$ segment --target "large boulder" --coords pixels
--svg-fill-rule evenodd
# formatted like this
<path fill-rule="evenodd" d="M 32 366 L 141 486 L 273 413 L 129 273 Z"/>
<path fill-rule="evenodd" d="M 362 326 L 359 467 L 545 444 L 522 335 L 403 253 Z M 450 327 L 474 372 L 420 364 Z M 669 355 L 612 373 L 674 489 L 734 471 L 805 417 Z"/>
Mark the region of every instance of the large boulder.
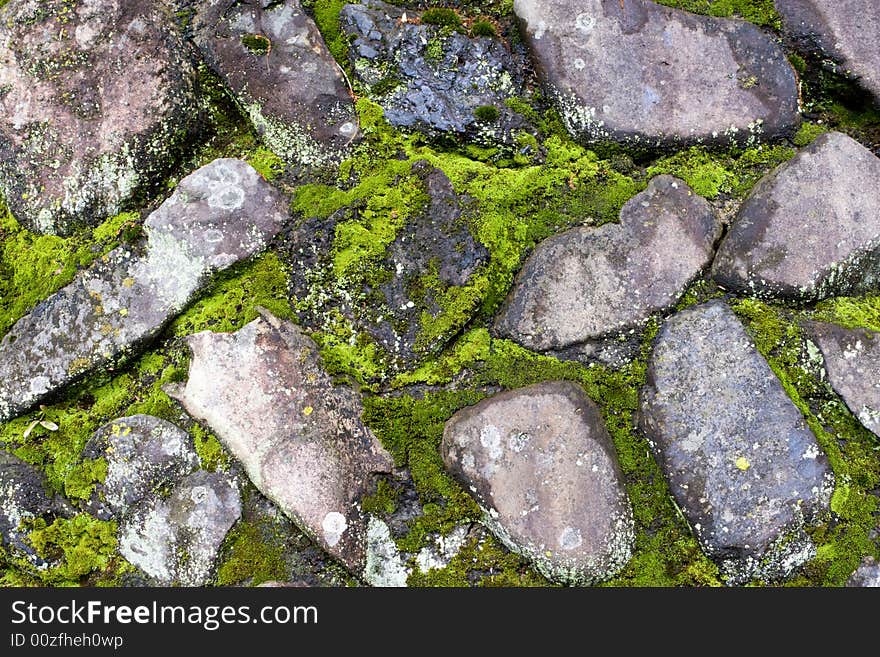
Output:
<path fill-rule="evenodd" d="M 659 176 L 651 181 L 647 189 L 627 202 L 621 210 L 619 224 L 608 224 L 598 227 L 579 227 L 556 235 L 539 244 L 524 265 L 496 322 L 498 333 L 534 350 L 556 350 L 579 344 L 641 325 L 654 313 L 674 305 L 691 281 L 711 264 L 715 243 L 721 235 L 721 223 L 707 202 L 696 194 L 682 181 L 670 176 Z"/>
<path fill-rule="evenodd" d="M 146 238 L 133 246 L 122 245 L 76 276 L 73 282 L 41 303 L 12 327 L 0 343 L 0 421 L 16 416 L 89 371 L 123 357 L 150 340 L 210 282 L 214 274 L 261 251 L 282 226 L 287 211 L 282 197 L 249 165 L 241 160 L 221 159 L 206 165 L 181 181 L 174 193 L 144 223 Z"/>
<path fill-rule="evenodd" d="M 179 33 L 169 4 L 162 0 L 90 0 L 72 3 L 67 0 L 11 0 L 0 9 L 0 188 L 14 216 L 26 227 L 40 232 L 65 234 L 78 224 L 94 225 L 128 206 L 138 192 L 159 182 L 179 149 L 189 141 L 200 123 L 201 110 L 195 94 L 195 70 L 187 47 Z"/>
<path fill-rule="evenodd" d="M 195 41 L 209 65 L 219 75 L 268 147 L 291 164 L 324 165 L 339 162 L 359 133 L 352 95 L 341 70 L 328 50 L 314 22 L 303 12 L 298 0 L 283 0 L 279 2 L 231 2 L 227 0 L 209 0 L 198 5 L 193 28 Z"/>
<path fill-rule="evenodd" d="M 815 549 L 802 529 L 829 507 L 833 479 L 827 460 L 802 416 L 729 307 L 723 301 L 714 301 L 679 312 L 664 323 L 656 340 L 640 402 L 639 425 L 653 447 L 674 496 L 705 552 L 719 563 L 728 583 L 737 584 L 754 577 L 784 577 L 815 554 Z"/>
<path fill-rule="evenodd" d="M 833 132 L 821 135 L 809 146 L 761 180 L 744 203 L 719 249 L 713 267 L 713 276 L 721 286 L 745 294 L 802 301 L 814 301 L 831 296 L 861 293 L 876 288 L 880 278 L 880 160 L 855 140 L 841 133 Z"/>
<path fill-rule="evenodd" d="M 473 493 L 484 514 L 484 522 L 507 547 L 529 559 L 548 578 L 570 584 L 589 584 L 608 578 L 620 570 L 631 556 L 634 540 L 631 507 L 621 479 L 616 454 L 599 409 L 576 383 L 566 382 L 547 382 L 497 395 L 456 413 L 445 425 L 442 446 L 444 464 L 463 485 Z"/>
<path fill-rule="evenodd" d="M 798 85 L 795 73 L 778 44 L 757 27 L 744 21 L 700 16 L 640 0 L 515 0 L 514 9 L 542 80 L 556 104 L 570 133 L 584 142 L 620 141 L 647 148 L 693 144 L 750 144 L 759 139 L 771 138 L 790 133 L 798 124 Z"/>

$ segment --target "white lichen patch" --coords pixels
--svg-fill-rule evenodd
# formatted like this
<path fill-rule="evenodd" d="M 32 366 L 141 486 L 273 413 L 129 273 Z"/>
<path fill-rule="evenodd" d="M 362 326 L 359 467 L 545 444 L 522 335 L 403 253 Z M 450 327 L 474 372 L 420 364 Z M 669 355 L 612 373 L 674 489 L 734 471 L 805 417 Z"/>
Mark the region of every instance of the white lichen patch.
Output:
<path fill-rule="evenodd" d="M 405 563 L 404 559 L 391 536 L 390 529 L 384 521 L 371 516 L 368 522 L 367 530 L 366 563 L 364 577 L 369 584 L 378 587 L 405 587 L 410 572 Z"/>
<path fill-rule="evenodd" d="M 321 524 L 323 532 L 324 539 L 330 547 L 334 547 L 339 542 L 348 526 L 347 520 L 342 513 L 336 511 L 332 511 L 326 514 Z"/>

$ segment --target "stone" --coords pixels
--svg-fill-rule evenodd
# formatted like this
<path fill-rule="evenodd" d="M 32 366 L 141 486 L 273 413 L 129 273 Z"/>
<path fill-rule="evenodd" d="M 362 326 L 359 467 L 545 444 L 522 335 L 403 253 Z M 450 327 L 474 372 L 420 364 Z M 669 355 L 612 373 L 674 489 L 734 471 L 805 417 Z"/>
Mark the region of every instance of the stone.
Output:
<path fill-rule="evenodd" d="M 540 78 L 555 103 L 570 134 L 586 143 L 616 141 L 649 149 L 691 145 L 745 145 L 791 133 L 799 122 L 797 77 L 778 44 L 756 26 L 743 21 L 700 16 L 643 0 L 580 0 L 574 6 L 570 0 L 515 0 L 514 8 Z"/>
<path fill-rule="evenodd" d="M 366 88 L 370 97 L 382 106 L 386 120 L 393 125 L 418 130 L 433 137 L 446 136 L 489 145 L 497 143 L 517 146 L 516 136 L 523 130 L 535 131 L 524 118 L 508 107 L 505 101 L 524 94 L 523 61 L 499 39 L 487 36 L 471 38 L 459 31 L 421 22 L 421 12 L 395 7 L 379 0 L 368 0 L 360 4 L 349 4 L 343 7 L 340 17 L 342 28 L 351 41 L 349 56 L 355 75 Z"/>
<path fill-rule="evenodd" d="M 855 571 L 846 582 L 846 587 L 880 587 L 880 563 L 875 559 L 871 557 L 866 557 Z"/>
<path fill-rule="evenodd" d="M 577 227 L 549 238 L 540 243 L 525 263 L 496 321 L 496 332 L 534 350 L 558 350 L 640 326 L 653 314 L 675 304 L 693 280 L 710 265 L 714 254 L 714 244 L 721 236 L 721 223 L 707 201 L 695 194 L 683 181 L 664 175 L 652 179 L 647 189 L 627 202 L 620 211 L 620 224 L 605 224 L 599 227 Z"/>
<path fill-rule="evenodd" d="M 145 238 L 136 244 L 120 246 L 77 275 L 73 282 L 44 301 L 14 325 L 0 342 L 0 422 L 14 417 L 86 373 L 124 357 L 148 342 L 211 281 L 213 274 L 258 253 L 280 229 L 287 213 L 283 199 L 252 167 L 241 160 L 218 159 L 183 179 L 171 196 L 144 223 Z"/>
<path fill-rule="evenodd" d="M 809 332 L 821 352 L 828 381 L 850 410 L 867 429 L 880 437 L 880 343 L 880 337 L 875 332 L 864 329 L 847 329 L 830 323 L 810 322 L 808 326 Z"/>
<path fill-rule="evenodd" d="M 154 493 L 172 485 L 199 468 L 199 460 L 191 438 L 188 433 L 175 425 L 162 419 L 146 415 L 137 415 L 116 419 L 106 424 L 96 431 L 83 450 L 83 458 L 92 459 L 104 458 L 107 463 L 107 473 L 103 482 L 96 485 L 96 492 L 113 515 L 123 515 L 135 504 Z"/>
<path fill-rule="evenodd" d="M 194 21 L 194 40 L 209 66 L 219 75 L 268 147 L 290 164 L 321 166 L 339 162 L 360 134 L 351 92 L 341 70 L 327 48 L 316 25 L 303 11 L 298 0 L 283 0 L 279 2 L 232 2 L 228 0 L 209 0 L 199 4 Z"/>
<path fill-rule="evenodd" d="M 880 160 L 855 140 L 841 133 L 831 132 L 819 136 L 813 143 L 760 181 L 744 203 L 719 249 L 713 267 L 713 278 L 724 288 L 761 297 L 790 299 L 803 302 L 816 301 L 830 296 L 856 294 L 875 289 L 880 279 Z"/>
<path fill-rule="evenodd" d="M 659 331 L 649 363 L 647 382 L 640 392 L 639 427 L 649 440 L 679 508 L 683 511 L 705 553 L 718 562 L 729 584 L 740 584 L 754 577 L 769 579 L 784 577 L 815 555 L 815 548 L 803 532 L 804 526 L 819 518 L 828 507 L 834 481 L 826 458 L 802 416 L 730 308 L 718 299 L 683 311 L 668 319 Z"/>
<path fill-rule="evenodd" d="M 782 17 L 785 30 L 794 40 L 801 50 L 818 54 L 825 63 L 832 63 L 835 70 L 854 78 L 880 103 L 880 41 L 876 38 L 880 31 L 880 7 L 875 0 L 774 0 L 776 9 Z"/>
<path fill-rule="evenodd" d="M 140 192 L 158 185 L 182 148 L 191 141 L 202 123 L 202 110 L 195 91 L 196 75 L 190 53 L 177 28 L 169 4 L 163 0 L 86 0 L 72 3 L 66 0 L 10 0 L 0 11 L 0 188 L 13 215 L 29 229 L 45 233 L 68 234 L 76 225 L 94 225 L 130 206 Z"/>
<path fill-rule="evenodd" d="M 37 556 L 29 542 L 26 531 L 20 531 L 21 522 L 29 519 L 52 516 L 56 506 L 46 493 L 44 478 L 38 470 L 9 452 L 0 450 L 0 539 L 0 543 L 23 554 L 34 563 L 42 563 L 42 559 Z"/>
<path fill-rule="evenodd" d="M 187 338 L 192 354 L 187 384 L 167 391 L 194 417 L 207 423 L 226 447 L 241 463 L 256 488 L 274 502 L 324 549 L 358 575 L 364 571 L 367 518 L 359 506 L 360 499 L 371 490 L 371 474 L 392 471 L 393 461 L 361 419 L 362 407 L 359 395 L 347 387 L 335 386 L 322 367 L 317 345 L 291 322 L 279 320 L 264 310 L 261 317 L 233 334 L 202 332 Z"/>
<path fill-rule="evenodd" d="M 474 496 L 483 512 L 484 523 L 508 548 L 530 560 L 547 578 L 569 584 L 589 584 L 611 577 L 624 566 L 632 554 L 634 535 L 631 507 L 621 479 L 616 454 L 599 409 L 576 383 L 559 381 L 542 383 L 495 395 L 456 413 L 445 425 L 441 448 L 445 466 Z"/>
<path fill-rule="evenodd" d="M 160 585 L 204 586 L 209 580 L 217 553 L 227 533 L 241 515 L 241 503 L 239 494 L 234 484 L 226 475 L 200 470 L 186 476 L 176 484 L 167 500 L 157 496 L 148 498 L 121 521 L 119 531 L 120 552 L 127 560 L 147 573 Z"/>

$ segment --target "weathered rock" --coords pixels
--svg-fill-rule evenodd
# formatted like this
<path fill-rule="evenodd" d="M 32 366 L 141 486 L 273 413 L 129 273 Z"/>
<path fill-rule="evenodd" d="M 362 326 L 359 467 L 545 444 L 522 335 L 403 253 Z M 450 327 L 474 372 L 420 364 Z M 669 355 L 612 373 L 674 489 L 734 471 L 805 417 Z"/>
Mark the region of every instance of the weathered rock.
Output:
<path fill-rule="evenodd" d="M 207 422 L 228 449 L 240 460 L 255 486 L 281 508 L 307 533 L 351 570 L 359 575 L 365 567 L 366 516 L 359 508 L 359 501 L 369 489 L 371 473 L 390 471 L 394 463 L 361 420 L 362 407 L 358 395 L 349 388 L 335 386 L 322 368 L 317 346 L 298 327 L 264 312 L 263 317 L 230 334 L 199 333 L 188 338 L 193 355 L 186 387 L 168 390 L 193 416 Z"/>
<path fill-rule="evenodd" d="M 174 487 L 169 498 L 150 497 L 120 523 L 119 536 L 120 552 L 130 562 L 140 568 L 162 585 L 202 586 L 209 580 L 217 552 L 227 533 L 240 516 L 241 508 L 239 493 L 229 478 L 222 474 L 200 470 L 185 477 Z"/>
<path fill-rule="evenodd" d="M 824 61 L 833 63 L 837 71 L 853 77 L 880 102 L 880 41 L 877 37 L 880 32 L 880 5 L 874 0 L 775 0 L 775 7 L 782 17 L 785 29 L 802 49 L 819 54 Z"/>
<path fill-rule="evenodd" d="M 833 324 L 812 322 L 809 325 L 810 332 L 822 354 L 829 382 L 851 411 L 867 429 L 880 437 L 880 343 L 880 336 L 873 332 L 865 329 L 847 329 Z"/>
<path fill-rule="evenodd" d="M 660 176 L 653 179 L 646 190 L 628 201 L 621 210 L 619 224 L 606 224 L 600 227 L 578 227 L 554 236 L 540 243 L 524 265 L 496 322 L 497 332 L 535 350 L 561 349 L 640 325 L 654 313 L 673 305 L 692 281 L 711 263 L 715 243 L 721 233 L 720 221 L 706 201 L 697 195 L 682 181 L 670 176 Z"/>
<path fill-rule="evenodd" d="M 730 308 L 722 301 L 714 301 L 680 312 L 665 322 L 659 333 L 649 365 L 647 383 L 641 391 L 639 426 L 650 440 L 676 500 L 688 520 L 705 552 L 719 563 L 729 583 L 739 583 L 752 577 L 781 578 L 813 556 L 816 550 L 801 529 L 828 507 L 833 479 L 825 457 L 804 420 Z"/>
<path fill-rule="evenodd" d="M 456 478 L 473 493 L 484 514 L 484 522 L 507 547 L 531 560 L 546 577 L 568 583 L 592 583 L 609 577 L 621 569 L 630 558 L 634 541 L 631 509 L 621 478 L 614 449 L 600 412 L 579 386 L 569 382 L 548 382 L 499 394 L 457 413 L 446 423 L 442 444 L 443 461 Z"/>
<path fill-rule="evenodd" d="M 515 0 L 514 7 L 541 77 L 571 134 L 586 142 L 614 140 L 650 148 L 698 143 L 713 144 L 744 144 L 789 133 L 799 123 L 797 78 L 780 47 L 757 27 L 743 21 L 700 16 L 643 0 L 580 0 L 576 5 L 567 0 Z"/>
<path fill-rule="evenodd" d="M 470 38 L 465 34 L 420 22 L 420 12 L 393 6 L 379 0 L 368 0 L 360 4 L 346 4 L 340 15 L 342 28 L 352 41 L 349 50 L 349 56 L 356 75 L 369 90 L 371 97 L 383 107 L 385 117 L 392 125 L 416 129 L 433 136 L 443 134 L 489 144 L 500 142 L 515 146 L 517 132 L 530 127 L 523 118 L 508 107 L 505 100 L 523 95 L 522 61 L 507 48 L 501 40 L 489 37 Z"/>
<path fill-rule="evenodd" d="M 27 532 L 20 531 L 21 522 L 28 519 L 47 516 L 55 510 L 55 506 L 45 491 L 43 477 L 37 470 L 11 453 L 0 450 L 0 543 L 18 550 L 36 562 L 41 561 L 36 555 L 27 538 Z"/>
<path fill-rule="evenodd" d="M 221 158 L 183 179 L 173 194 L 145 221 L 146 238 L 136 245 L 117 248 L 77 275 L 72 283 L 44 301 L 14 325 L 0 343 L 0 421 L 15 416 L 90 370 L 118 359 L 155 336 L 170 319 L 180 312 L 211 279 L 211 275 L 259 252 L 281 227 L 287 211 L 280 195 L 246 162 Z"/>
<path fill-rule="evenodd" d="M 116 515 L 124 515 L 136 503 L 164 488 L 169 487 L 200 467 L 191 436 L 172 423 L 147 415 L 137 415 L 113 420 L 102 427 L 93 435 L 83 450 L 83 457 L 90 459 L 104 458 L 107 463 L 107 472 L 104 482 L 96 485 L 96 491 L 111 512 Z"/>
<path fill-rule="evenodd" d="M 10 0 L 0 11 L 0 189 L 17 220 L 31 229 L 48 233 L 68 233 L 75 224 L 95 224 L 119 212 L 138 192 L 158 182 L 180 148 L 189 141 L 201 122 L 201 110 L 195 95 L 195 70 L 167 3 L 150 0 L 91 0 L 72 3 L 66 0 Z"/>
<path fill-rule="evenodd" d="M 880 587 L 880 564 L 875 558 L 867 557 L 860 565 L 847 581 L 846 587 Z"/>
<path fill-rule="evenodd" d="M 200 4 L 194 22 L 194 39 L 206 60 L 226 84 L 267 145 L 280 156 L 292 164 L 323 165 L 342 160 L 347 148 L 358 136 L 358 123 L 351 94 L 339 67 L 328 50 L 314 22 L 302 11 L 298 0 L 283 0 L 279 2 L 235 2 L 228 0 L 209 0 Z"/>
<path fill-rule="evenodd" d="M 329 314 L 332 322 L 338 311 L 359 331 L 363 332 L 378 345 L 391 368 L 408 367 L 442 348 L 449 338 L 460 330 L 466 318 L 445 322 L 450 315 L 440 303 L 472 284 L 474 275 L 489 259 L 488 251 L 472 236 L 468 224 L 470 198 L 458 196 L 444 172 L 420 160 L 412 165 L 413 185 L 424 191 L 426 201 L 422 209 L 408 208 L 410 214 L 379 262 L 371 263 L 370 272 L 354 271 L 341 278 L 335 266 L 333 243 L 340 225 L 363 211 L 363 206 L 345 208 L 326 219 L 308 219 L 301 224 L 288 242 L 293 248 L 287 257 L 292 266 L 291 293 L 306 309 L 299 311 L 299 320 L 305 326 L 326 330 L 325 319 Z M 428 323 L 449 325 L 442 330 L 429 330 Z"/>
<path fill-rule="evenodd" d="M 720 246 L 713 267 L 713 276 L 721 286 L 740 292 L 771 298 L 787 298 L 811 302 L 833 295 L 855 294 L 876 288 L 880 277 L 880 160 L 856 141 L 840 133 L 832 132 L 821 135 L 808 147 L 760 181 L 742 207 L 728 234 Z"/>

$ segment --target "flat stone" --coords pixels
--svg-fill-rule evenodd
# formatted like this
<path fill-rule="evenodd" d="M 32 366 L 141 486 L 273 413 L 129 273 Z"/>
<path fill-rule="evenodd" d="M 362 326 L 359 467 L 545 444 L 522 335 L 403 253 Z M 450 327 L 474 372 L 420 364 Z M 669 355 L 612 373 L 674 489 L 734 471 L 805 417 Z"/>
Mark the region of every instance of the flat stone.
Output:
<path fill-rule="evenodd" d="M 66 0 L 10 0 L 0 11 L 0 188 L 14 216 L 25 226 L 39 232 L 65 234 L 78 224 L 94 225 L 126 208 L 139 192 L 159 183 L 180 149 L 192 140 L 203 114 L 195 92 L 195 69 L 167 2 L 151 0 L 85 0 L 72 3 Z"/>
<path fill-rule="evenodd" d="M 540 76 L 572 136 L 585 142 L 620 141 L 649 148 L 682 146 L 692 144 L 744 145 L 790 133 L 798 124 L 798 85 L 795 73 L 778 44 L 756 26 L 740 20 L 705 17 L 642 0 L 563 0 L 515 0 L 514 7 Z"/>
<path fill-rule="evenodd" d="M 46 493 L 44 479 L 41 473 L 33 467 L 9 452 L 0 450 L 0 543 L 23 554 L 34 563 L 42 563 L 42 559 L 38 557 L 29 542 L 26 531 L 20 531 L 21 521 L 48 516 L 53 513 L 56 507 Z"/>
<path fill-rule="evenodd" d="M 303 11 L 298 0 L 283 0 L 279 2 L 230 2 L 226 0 L 210 0 L 199 4 L 194 23 L 194 39 L 206 61 L 225 83 L 268 147 L 289 163 L 321 166 L 341 161 L 350 145 L 359 135 L 358 122 L 351 93 L 340 68 L 328 50 L 315 24 Z"/>
<path fill-rule="evenodd" d="M 207 423 L 233 455 L 240 460 L 254 485 L 294 520 L 317 543 L 358 575 L 364 568 L 367 518 L 358 504 L 369 489 L 371 473 L 391 471 L 392 459 L 361 420 L 362 408 L 359 395 L 347 387 L 335 386 L 323 369 L 316 344 L 294 324 L 277 319 L 264 310 L 263 317 L 230 334 L 203 332 L 187 338 L 193 355 L 186 385 L 168 391 L 191 415 Z"/>
<path fill-rule="evenodd" d="M 720 301 L 712 301 L 678 313 L 664 323 L 658 335 L 649 364 L 647 382 L 640 394 L 639 428 L 647 435 L 675 498 L 708 556 L 718 561 L 729 584 L 738 584 L 753 577 L 782 578 L 816 554 L 815 549 L 801 529 L 829 507 L 833 478 L 826 458 L 803 418 L 729 306 Z"/>
<path fill-rule="evenodd" d="M 535 350 L 560 349 L 640 326 L 653 314 L 675 304 L 687 287 L 712 261 L 714 245 L 721 233 L 721 223 L 707 202 L 692 191 L 683 181 L 666 175 L 653 178 L 646 190 L 628 201 L 621 210 L 619 224 L 606 224 L 599 227 L 578 227 L 553 236 L 540 243 L 525 263 L 496 321 L 497 332 Z"/>
<path fill-rule="evenodd" d="M 880 563 L 875 559 L 871 557 L 866 557 L 857 569 L 846 582 L 846 587 L 880 587 Z"/>
<path fill-rule="evenodd" d="M 851 411 L 867 429 L 880 437 L 880 343 L 880 337 L 874 332 L 864 329 L 848 329 L 832 324 L 816 322 L 810 322 L 808 326 L 810 334 L 820 349 L 829 381 Z"/>
<path fill-rule="evenodd" d="M 841 133 L 831 132 L 819 136 L 813 143 L 759 182 L 745 202 L 720 247 L 713 268 L 713 276 L 720 286 L 745 294 L 802 301 L 816 301 L 830 296 L 856 294 L 877 288 L 880 278 L 880 160 L 856 141 Z"/>
<path fill-rule="evenodd" d="M 258 253 L 280 229 L 287 213 L 283 199 L 251 166 L 240 160 L 219 159 L 183 179 L 171 197 L 147 218 L 144 227 L 146 237 L 134 246 L 120 246 L 77 275 L 73 282 L 35 307 L 32 312 L 18 321 L 0 342 L 0 422 L 16 416 L 84 374 L 128 355 L 150 340 L 210 282 L 213 274 Z"/>
<path fill-rule="evenodd" d="M 462 33 L 421 22 L 421 12 L 393 6 L 379 0 L 368 0 L 362 3 L 345 5 L 340 15 L 341 27 L 351 40 L 349 56 L 355 74 L 368 90 L 369 95 L 383 107 L 385 117 L 392 125 L 415 129 L 432 136 L 443 135 L 464 138 L 471 142 L 516 145 L 517 134 L 524 129 L 534 130 L 523 118 L 508 107 L 505 100 L 523 95 L 524 85 L 522 72 L 523 62 L 500 39 L 489 37 L 472 38 Z M 494 108 L 494 117 L 478 118 L 478 108 Z"/>
<path fill-rule="evenodd" d="M 573 584 L 589 584 L 608 578 L 620 570 L 631 556 L 634 538 L 631 507 L 621 480 L 616 454 L 598 408 L 577 384 L 566 382 L 549 382 L 501 393 L 456 413 L 446 424 L 441 447 L 445 466 L 474 496 L 483 511 L 485 524 L 508 548 L 532 561 L 539 571 L 550 579 Z"/>
<path fill-rule="evenodd" d="M 126 559 L 149 575 L 160 585 L 204 586 L 210 578 L 217 553 L 227 533 L 241 515 L 241 503 L 239 494 L 233 483 L 226 475 L 200 470 L 185 477 L 173 488 L 167 500 L 157 497 L 148 498 L 120 523 L 119 536 L 120 552 Z"/>
<path fill-rule="evenodd" d="M 113 420 L 96 431 L 83 450 L 83 457 L 89 459 L 105 458 L 107 465 L 107 473 L 104 482 L 96 485 L 96 491 L 113 515 L 123 515 L 136 503 L 164 488 L 169 488 L 181 479 L 199 468 L 199 459 L 195 451 L 192 439 L 187 432 L 167 421 L 147 415 L 137 415 Z"/>
<path fill-rule="evenodd" d="M 836 70 L 854 78 L 880 102 L 880 41 L 877 37 L 880 32 L 880 5 L 874 0 L 775 0 L 775 7 L 783 19 L 785 29 L 802 49 L 819 54 L 823 60 L 833 62 Z"/>

